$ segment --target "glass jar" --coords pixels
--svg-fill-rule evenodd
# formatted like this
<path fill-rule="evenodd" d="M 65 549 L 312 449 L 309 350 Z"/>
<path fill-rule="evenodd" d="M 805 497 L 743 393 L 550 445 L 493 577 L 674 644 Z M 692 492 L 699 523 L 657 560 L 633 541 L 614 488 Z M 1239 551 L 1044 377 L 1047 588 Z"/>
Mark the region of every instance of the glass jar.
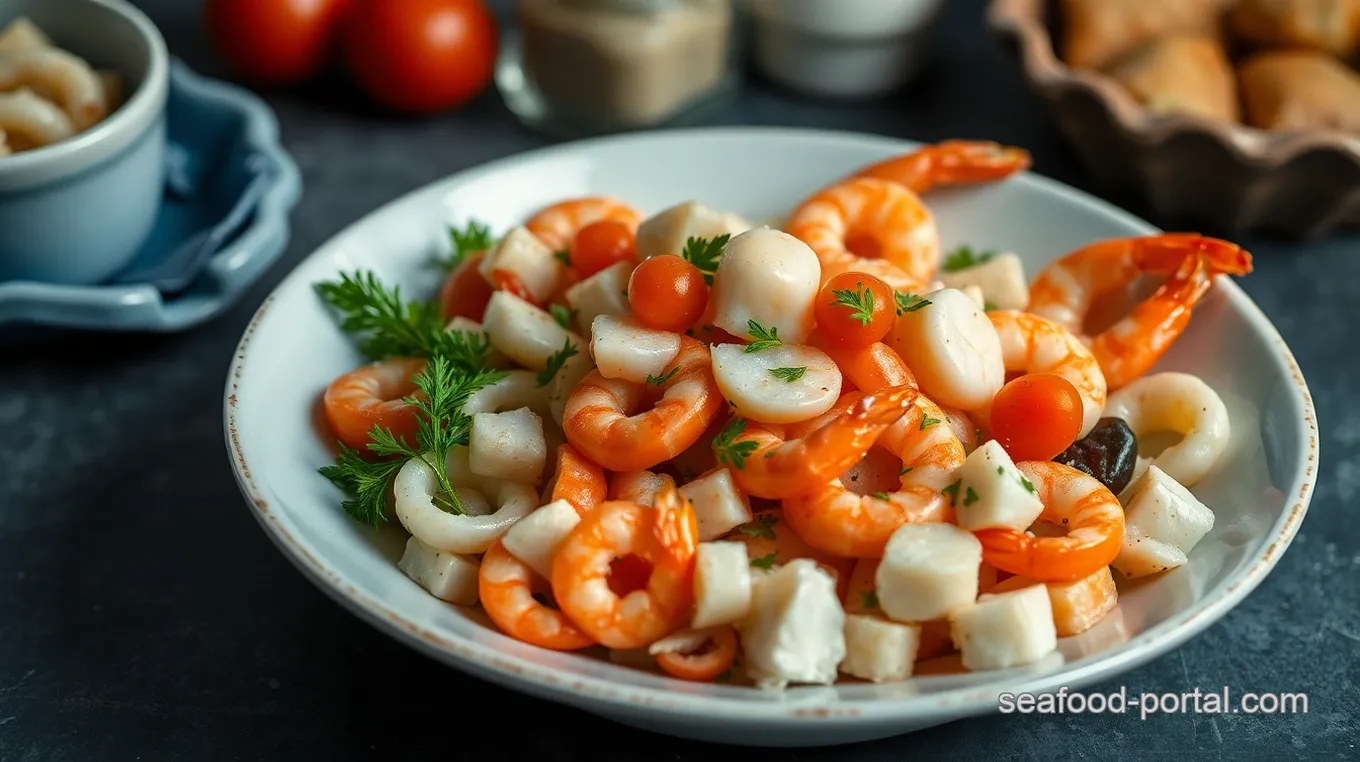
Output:
<path fill-rule="evenodd" d="M 496 72 L 497 84 L 508 106 L 526 125 L 560 138 L 564 138 L 696 122 L 735 92 L 738 78 L 732 5 L 730 0 L 518 0 L 518 31 L 507 36 Z"/>

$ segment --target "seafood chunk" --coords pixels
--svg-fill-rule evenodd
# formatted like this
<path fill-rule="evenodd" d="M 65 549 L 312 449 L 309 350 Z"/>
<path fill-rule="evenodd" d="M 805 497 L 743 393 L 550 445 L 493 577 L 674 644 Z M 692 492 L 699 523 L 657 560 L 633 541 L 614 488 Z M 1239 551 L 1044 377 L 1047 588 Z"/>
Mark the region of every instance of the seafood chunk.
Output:
<path fill-rule="evenodd" d="M 403 555 L 397 565 L 401 571 L 435 597 L 458 605 L 472 606 L 478 603 L 478 584 L 479 562 L 475 557 L 439 551 L 412 536 L 407 541 Z"/>
<path fill-rule="evenodd" d="M 567 500 L 556 500 L 534 511 L 515 524 L 506 532 L 501 541 L 506 550 L 541 576 L 547 578 L 551 576 L 553 560 L 558 548 L 579 522 L 580 517 L 575 508 Z"/>
<path fill-rule="evenodd" d="M 691 625 L 696 629 L 739 622 L 747 616 L 751 605 L 752 587 L 749 563 L 745 544 L 733 541 L 700 542 L 696 549 L 694 581 L 695 606 Z"/>
<path fill-rule="evenodd" d="M 899 681 L 911 676 L 920 642 L 921 625 L 899 623 L 873 616 L 859 615 L 847 615 L 845 621 L 846 655 L 840 665 L 840 672 L 874 682 Z"/>
<path fill-rule="evenodd" d="M 740 628 L 747 672 L 762 689 L 779 689 L 790 683 L 831 684 L 836 678 L 838 665 L 845 657 L 844 613 L 837 597 L 835 581 L 811 559 L 794 559 L 766 577 L 753 590 L 751 610 Z"/>
<path fill-rule="evenodd" d="M 713 324 L 735 336 L 749 337 L 752 321 L 787 343 L 797 344 L 805 341 L 814 324 L 814 300 L 820 288 L 821 268 L 816 255 L 806 244 L 786 233 L 759 227 L 735 237 L 727 245 L 715 274 L 711 298 L 714 311 Z"/>
<path fill-rule="evenodd" d="M 601 315 L 591 324 L 591 353 L 600 372 L 605 378 L 618 378 L 640 384 L 658 378 L 679 353 L 681 342 L 681 334 L 649 329 L 633 318 Z"/>
<path fill-rule="evenodd" d="M 984 594 L 974 604 L 956 609 L 950 615 L 954 642 L 961 651 L 963 666 L 972 671 L 1009 668 L 1037 662 L 1057 648 L 1057 638 L 1050 598 L 1044 586 L 1037 584 L 1019 590 L 998 594 Z"/>
<path fill-rule="evenodd" d="M 529 484 L 538 484 L 546 464 L 547 452 L 542 419 L 526 406 L 512 411 L 496 413 L 478 413 L 473 416 L 469 444 L 470 467 L 475 474 Z"/>
<path fill-rule="evenodd" d="M 998 441 L 992 440 L 977 449 L 967 457 L 957 473 L 960 483 L 955 498 L 955 509 L 959 526 L 970 531 L 979 529 L 1007 527 L 1023 531 L 1037 520 L 1044 508 L 1043 503 L 1023 485 L 1027 481 Z"/>
<path fill-rule="evenodd" d="M 955 608 L 973 603 L 977 599 L 979 570 L 982 560 L 982 546 L 971 533 L 954 525 L 941 523 L 904 524 L 889 539 L 875 577 L 878 604 L 887 616 L 897 621 L 918 622 L 941 618 Z"/>

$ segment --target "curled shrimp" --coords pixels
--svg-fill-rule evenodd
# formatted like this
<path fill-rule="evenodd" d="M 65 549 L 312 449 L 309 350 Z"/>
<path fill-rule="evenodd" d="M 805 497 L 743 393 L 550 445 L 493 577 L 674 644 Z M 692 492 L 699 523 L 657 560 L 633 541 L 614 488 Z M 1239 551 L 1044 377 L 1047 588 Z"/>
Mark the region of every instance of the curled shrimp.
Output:
<path fill-rule="evenodd" d="M 418 358 L 392 358 L 367 365 L 337 378 L 325 390 L 322 401 L 325 416 L 334 435 L 348 447 L 363 450 L 370 441 L 370 433 L 376 425 L 389 429 L 398 440 L 414 443 L 418 425 L 417 409 L 404 400 L 419 391 L 412 379 L 424 369 L 426 360 Z"/>
<path fill-rule="evenodd" d="M 1243 276 L 1252 271 L 1252 255 L 1233 243 L 1194 234 L 1161 234 L 1103 241 L 1079 249 L 1048 265 L 1031 284 L 1029 311 L 1046 318 L 1077 335 L 1083 335 L 1091 308 L 1100 298 L 1129 289 L 1142 274 L 1169 276 L 1156 292 L 1112 326 L 1088 340 L 1111 390 L 1125 385 L 1149 370 L 1186 328 L 1193 309 L 1219 274 Z"/>
<path fill-rule="evenodd" d="M 787 224 L 787 232 L 806 243 L 816 253 L 821 264 L 823 284 L 839 273 L 851 271 L 873 274 L 897 289 L 919 292 L 930 279 L 940 261 L 939 234 L 933 216 L 913 191 L 899 183 L 869 177 L 847 180 L 818 192 L 802 203 L 792 214 Z"/>
<path fill-rule="evenodd" d="M 67 115 L 54 104 L 40 97 L 28 88 L 21 88 L 13 92 L 0 92 L 0 150 L 14 152 L 39 148 L 66 139 L 75 133 L 75 129 Z"/>
<path fill-rule="evenodd" d="M 1123 544 L 1125 528 L 1124 512 L 1116 496 L 1095 478 L 1067 465 L 1045 461 L 1024 461 L 1017 465 L 1045 507 L 1037 522 L 1066 530 L 1064 536 L 1037 536 L 1020 529 L 987 529 L 974 532 L 983 547 L 983 560 L 1001 570 L 1042 582 L 1063 582 L 1077 580 L 1093 575 L 1117 557 Z"/>
<path fill-rule="evenodd" d="M 49 94 L 61 105 L 77 130 L 83 130 L 104 119 L 108 113 L 105 89 L 98 75 L 80 58 L 58 48 L 42 47 L 0 54 L 0 91 L 29 87 L 40 93 Z"/>
<path fill-rule="evenodd" d="M 582 515 L 606 499 L 607 485 L 603 469 L 569 444 L 562 444 L 557 449 L 557 456 L 554 474 L 545 488 L 545 503 L 561 499 L 566 500 Z"/>
<path fill-rule="evenodd" d="M 517 559 L 497 540 L 482 557 L 479 573 L 478 588 L 480 600 L 487 614 L 502 632 L 520 641 L 551 650 L 566 651 L 590 647 L 595 643 L 560 611 L 541 601 L 552 593 L 548 581 L 538 576 L 531 567 Z"/>
<path fill-rule="evenodd" d="M 656 496 L 667 483 L 671 481 L 667 476 L 650 471 L 643 470 L 614 474 L 610 480 L 608 496 L 609 500 L 634 502 L 644 506 L 650 506 L 654 504 Z"/>
<path fill-rule="evenodd" d="M 899 419 L 918 393 L 914 387 L 902 386 L 871 394 L 855 392 L 843 396 L 830 411 L 819 418 L 823 423 L 800 438 L 785 440 L 777 428 L 749 422 L 745 430 L 733 439 L 733 445 L 752 441 L 756 445 L 740 467 L 731 472 L 743 490 L 751 495 L 767 498 L 789 497 L 816 491 L 830 479 L 841 474 L 860 460 L 892 422 Z"/>
<path fill-rule="evenodd" d="M 963 463 L 966 457 L 966 449 L 949 421 L 949 414 L 924 395 L 918 394 L 904 414 L 885 431 L 878 444 L 890 452 L 901 461 L 901 482 L 903 486 L 918 485 L 937 490 L 945 489 L 954 479 L 954 473 Z"/>
<path fill-rule="evenodd" d="M 649 646 L 649 652 L 654 655 L 658 666 L 670 676 L 685 680 L 699 682 L 710 682 L 716 680 L 733 666 L 739 650 L 739 641 L 735 630 L 729 624 L 717 627 L 679 632 Z"/>
<path fill-rule="evenodd" d="M 525 223 L 525 227 L 545 244 L 556 251 L 569 248 L 577 232 L 589 224 L 603 220 L 613 220 L 623 223 L 635 231 L 641 221 L 641 216 L 636 210 L 620 201 L 604 197 L 588 197 L 560 202 L 547 207 L 538 212 Z"/>
<path fill-rule="evenodd" d="M 782 513 L 791 527 L 813 547 L 836 555 L 853 558 L 880 558 L 889 539 L 896 530 L 906 523 L 944 522 L 952 520 L 953 512 L 944 496 L 936 490 L 917 484 L 908 484 L 891 493 L 858 494 L 849 490 L 838 477 L 825 485 L 819 492 L 784 500 Z"/>
<path fill-rule="evenodd" d="M 587 513 L 559 547 L 552 568 L 552 589 L 562 611 L 593 640 L 612 649 L 641 648 L 680 629 L 689 615 L 693 599 L 694 558 L 697 542 L 697 522 L 692 508 L 673 486 L 660 491 L 652 508 L 626 501 L 606 501 Z M 632 574 L 628 584 L 611 583 L 616 562 L 634 558 L 633 567 L 645 566 L 645 573 Z"/>
<path fill-rule="evenodd" d="M 918 194 L 923 193 L 938 185 L 968 184 L 998 180 L 1029 168 L 1031 164 L 1030 154 L 1023 149 L 982 141 L 949 140 L 924 147 L 911 153 L 882 161 L 860 170 L 855 176 L 875 178 L 900 183 Z"/>
<path fill-rule="evenodd" d="M 837 365 L 843 376 L 843 391 L 851 391 L 845 387 L 851 385 L 856 389 L 871 393 L 890 387 L 907 386 L 916 386 L 915 376 L 897 352 L 883 342 L 876 342 L 864 347 L 848 347 L 828 339 L 816 330 L 809 338 L 808 343 L 826 353 Z"/>
<path fill-rule="evenodd" d="M 1083 423 L 1079 436 L 1084 438 L 1094 427 L 1102 413 L 1107 397 L 1106 379 L 1096 358 L 1080 339 L 1057 323 L 1037 315 L 1011 310 L 995 310 L 987 313 L 1000 339 L 1006 372 L 1012 374 L 1049 373 L 1061 376 L 1074 385 L 1083 403 Z M 977 412 L 984 421 L 990 421 L 988 409 Z"/>
<path fill-rule="evenodd" d="M 647 469 L 675 457 L 699 439 L 725 404 L 713 375 L 709 350 L 698 340 L 682 336 L 679 353 L 663 372 L 662 396 L 651 409 L 634 414 L 627 413 L 641 403 L 650 387 L 620 379 L 608 379 L 595 370 L 586 376 L 571 394 L 564 411 L 563 426 L 568 442 L 597 463 L 612 471 L 630 471 Z"/>

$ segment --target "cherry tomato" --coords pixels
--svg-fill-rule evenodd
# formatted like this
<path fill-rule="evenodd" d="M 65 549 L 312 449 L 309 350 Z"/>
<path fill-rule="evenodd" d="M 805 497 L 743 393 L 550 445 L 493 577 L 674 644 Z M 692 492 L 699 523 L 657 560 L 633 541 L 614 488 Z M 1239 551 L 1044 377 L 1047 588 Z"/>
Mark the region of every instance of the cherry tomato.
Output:
<path fill-rule="evenodd" d="M 344 32 L 345 59 L 355 79 L 372 100 L 394 110 L 413 113 L 427 113 L 445 110 L 469 101 L 484 90 L 492 76 L 498 41 L 495 19 L 481 0 L 355 0 L 355 6 L 347 17 Z"/>
<path fill-rule="evenodd" d="M 738 638 L 732 627 L 724 626 L 714 630 L 698 651 L 692 653 L 674 652 L 659 652 L 656 657 L 658 666 L 669 675 L 684 680 L 699 682 L 711 682 L 719 677 L 731 667 L 738 653 Z"/>
<path fill-rule="evenodd" d="M 1061 376 L 1050 374 L 1029 374 L 1017 378 L 1006 384 L 994 397 L 991 413 L 991 434 L 1015 461 L 1032 460 L 1049 460 L 1066 450 L 1077 438 L 1083 422 L 1083 407 L 1081 398 L 1073 385 Z"/>
<path fill-rule="evenodd" d="M 647 259 L 635 268 L 630 278 L 628 289 L 628 301 L 635 315 L 643 324 L 653 329 L 676 332 L 690 328 L 703 315 L 710 292 L 702 274 L 694 265 L 680 257 L 672 255 L 664 255 Z"/>
<path fill-rule="evenodd" d="M 247 79 L 266 84 L 295 84 L 311 77 L 325 64 L 336 28 L 351 0 L 207 0 L 203 11 L 207 34 L 216 49 L 229 65 Z"/>
<path fill-rule="evenodd" d="M 892 328 L 895 318 L 895 306 L 893 290 L 880 279 L 864 273 L 846 272 L 831 278 L 818 294 L 815 309 L 816 320 L 822 334 L 832 341 L 848 346 L 863 347 L 881 340 Z"/>
<path fill-rule="evenodd" d="M 493 293 L 493 288 L 480 273 L 478 268 L 484 253 L 479 252 L 470 255 L 449 274 L 442 287 L 440 298 L 444 318 L 449 319 L 460 316 L 480 322 Z"/>
<path fill-rule="evenodd" d="M 575 235 L 570 248 L 570 258 L 573 269 L 584 279 L 618 262 L 632 260 L 636 255 L 636 241 L 634 232 L 625 224 L 612 220 L 601 220 L 585 226 Z"/>

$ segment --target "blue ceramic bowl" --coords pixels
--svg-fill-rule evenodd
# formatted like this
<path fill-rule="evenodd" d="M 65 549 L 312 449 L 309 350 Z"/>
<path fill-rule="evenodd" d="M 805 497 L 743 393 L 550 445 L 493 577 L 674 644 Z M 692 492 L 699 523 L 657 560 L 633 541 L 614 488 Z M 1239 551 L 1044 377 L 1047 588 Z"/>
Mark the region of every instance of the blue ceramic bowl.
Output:
<path fill-rule="evenodd" d="M 165 106 L 168 89 L 168 54 L 161 34 L 144 14 L 123 0 L 0 0 L 0 28 L 22 15 L 29 18 L 63 48 L 86 59 L 92 66 L 116 71 L 124 77 L 126 101 L 104 121 L 65 141 L 0 159 L 0 280 L 23 280 L 70 284 L 99 283 L 128 265 L 151 230 L 162 197 L 166 125 Z"/>

